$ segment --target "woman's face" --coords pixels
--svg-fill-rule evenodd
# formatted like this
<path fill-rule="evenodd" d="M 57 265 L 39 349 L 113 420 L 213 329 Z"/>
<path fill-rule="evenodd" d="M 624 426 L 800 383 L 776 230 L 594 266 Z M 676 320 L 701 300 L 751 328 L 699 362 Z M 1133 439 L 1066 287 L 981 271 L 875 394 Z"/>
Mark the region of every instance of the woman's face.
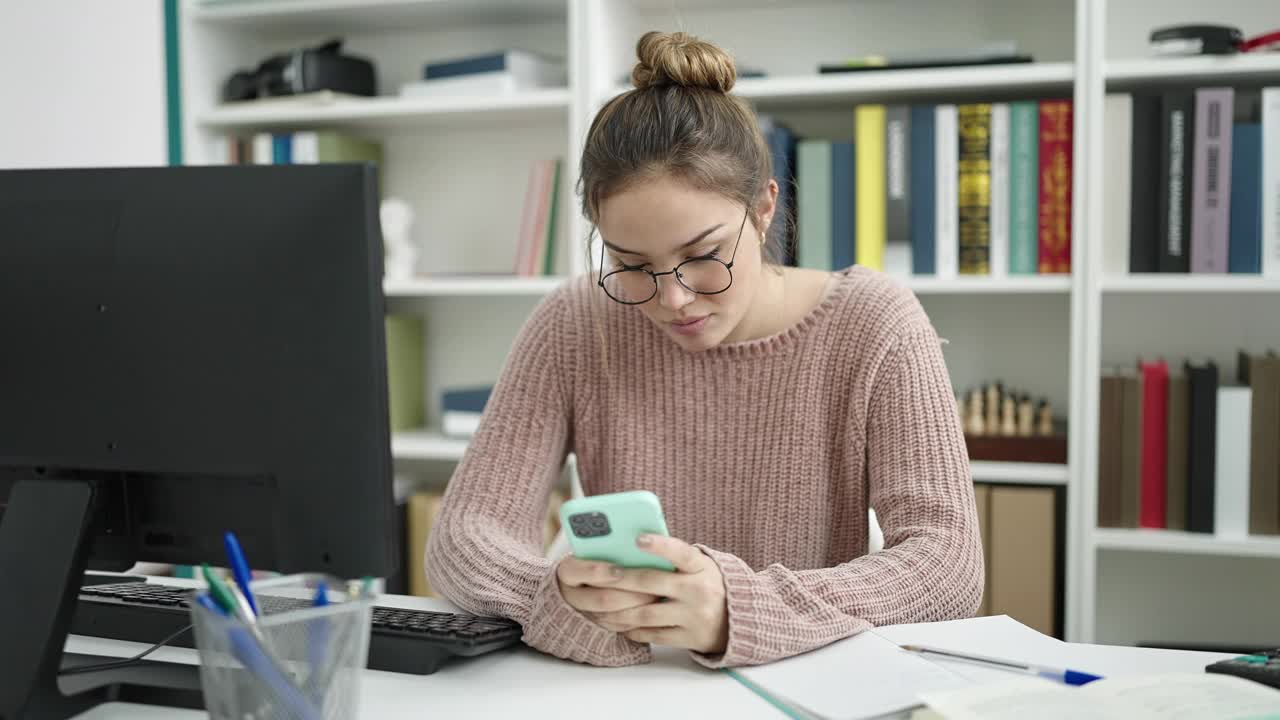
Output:
<path fill-rule="evenodd" d="M 605 244 L 604 275 L 623 268 L 641 268 L 662 274 L 689 260 L 717 258 L 728 264 L 732 260 L 732 282 L 726 291 L 716 294 L 698 294 L 683 286 L 672 273 L 658 278 L 658 294 L 636 307 L 663 332 L 688 351 L 702 351 L 734 339 L 756 295 L 762 268 L 761 233 L 743 206 L 719 194 L 693 189 L 678 179 L 666 177 L 639 183 L 600 202 L 598 229 Z M 685 266 L 685 281 L 698 289 L 715 290 L 722 268 L 708 263 Z M 761 220 L 767 224 L 773 210 L 771 198 Z M 700 278 L 711 286 L 696 286 Z M 637 274 L 632 276 L 643 282 L 649 282 Z"/>

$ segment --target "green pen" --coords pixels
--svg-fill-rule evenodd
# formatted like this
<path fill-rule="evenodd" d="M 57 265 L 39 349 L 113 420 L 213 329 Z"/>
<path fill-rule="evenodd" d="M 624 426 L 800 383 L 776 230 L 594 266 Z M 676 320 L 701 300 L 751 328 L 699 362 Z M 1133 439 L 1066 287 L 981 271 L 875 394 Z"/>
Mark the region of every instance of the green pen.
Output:
<path fill-rule="evenodd" d="M 214 598 L 228 613 L 234 615 L 247 624 L 252 625 L 256 624 L 256 618 L 244 596 L 239 593 L 237 589 L 229 586 L 213 572 L 207 563 L 202 565 L 202 571 Z"/>

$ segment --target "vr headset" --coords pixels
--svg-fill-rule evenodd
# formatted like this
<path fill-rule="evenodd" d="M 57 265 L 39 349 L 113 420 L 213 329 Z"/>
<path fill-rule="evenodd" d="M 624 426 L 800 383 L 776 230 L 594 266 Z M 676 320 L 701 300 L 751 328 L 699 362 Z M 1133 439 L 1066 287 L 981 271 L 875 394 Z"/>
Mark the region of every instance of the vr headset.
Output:
<path fill-rule="evenodd" d="M 238 101 L 265 97 L 286 96 L 325 90 L 353 95 L 374 96 L 377 91 L 374 65 L 367 59 L 341 53 L 341 39 L 334 39 L 313 48 L 304 48 L 272 56 L 261 62 L 254 71 L 238 71 L 231 75 L 223 89 L 223 101 Z"/>

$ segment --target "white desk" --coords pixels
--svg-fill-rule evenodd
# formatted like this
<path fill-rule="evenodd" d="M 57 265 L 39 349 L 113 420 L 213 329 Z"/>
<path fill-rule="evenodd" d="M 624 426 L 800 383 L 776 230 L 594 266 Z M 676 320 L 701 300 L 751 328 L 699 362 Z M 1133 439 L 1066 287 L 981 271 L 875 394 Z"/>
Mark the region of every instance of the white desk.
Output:
<path fill-rule="evenodd" d="M 577 708 L 594 717 L 629 718 L 694 717 L 779 718 L 779 712 L 724 673 L 703 668 L 678 651 L 659 649 L 652 664 L 620 668 L 598 668 L 560 660 L 522 646 L 469 660 L 451 662 L 427 677 L 366 670 L 361 691 L 361 718 L 372 720 L 478 717 L 564 718 Z M 208 718 L 207 713 L 111 702 L 78 716 L 87 720 L 173 718 Z M 146 649 L 144 644 L 71 636 L 65 651 L 98 655 L 128 656 Z M 401 596 L 381 596 L 378 605 L 434 610 L 453 610 L 443 601 Z M 195 663 L 195 650 L 164 647 L 149 656 L 148 660 Z"/>
<path fill-rule="evenodd" d="M 782 714 L 723 672 L 707 670 L 690 661 L 683 652 L 659 648 L 652 664 L 622 668 L 596 668 L 560 660 L 521 647 L 473 659 L 448 663 L 439 672 L 424 677 L 366 670 L 362 691 L 360 718 L 381 720 L 468 717 L 562 718 L 577 710 L 617 718 L 694 717 L 780 718 Z M 974 621 L 972 651 L 998 655 L 1012 642 L 1030 646 L 1025 651 L 1043 662 L 1056 657 L 1060 664 L 1107 674 L 1126 674 L 1200 670 L 1211 661 L 1228 656 L 1217 654 L 1069 644 L 1042 637 L 1031 643 L 1021 643 L 1017 635 L 1002 639 L 989 618 Z M 93 720 L 208 717 L 205 713 L 112 702 L 79 716 Z M 118 656 L 132 655 L 146 648 L 140 644 L 73 636 L 65 648 L 70 652 Z M 378 604 L 419 609 L 452 609 L 442 601 L 400 596 L 382 596 Z M 935 634 L 926 626 L 899 626 L 886 633 L 895 642 L 926 642 Z M 151 660 L 195 663 L 194 650 L 165 647 L 150 656 Z M 856 692 L 856 684 L 850 681 L 849 692 Z"/>

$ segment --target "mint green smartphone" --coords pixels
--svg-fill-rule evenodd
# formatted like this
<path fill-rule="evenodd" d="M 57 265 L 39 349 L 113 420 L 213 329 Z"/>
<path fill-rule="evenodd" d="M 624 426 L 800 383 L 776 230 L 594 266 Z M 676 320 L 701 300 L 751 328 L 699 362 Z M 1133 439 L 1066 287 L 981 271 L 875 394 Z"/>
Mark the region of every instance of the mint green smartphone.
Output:
<path fill-rule="evenodd" d="M 640 549 L 636 544 L 636 538 L 643 533 L 667 536 L 668 532 L 658 497 L 650 491 L 629 491 L 577 498 L 563 503 L 560 510 L 561 527 L 565 530 L 574 555 L 583 559 L 608 562 L 628 568 L 650 568 L 670 571 L 675 569 L 669 561 Z"/>

